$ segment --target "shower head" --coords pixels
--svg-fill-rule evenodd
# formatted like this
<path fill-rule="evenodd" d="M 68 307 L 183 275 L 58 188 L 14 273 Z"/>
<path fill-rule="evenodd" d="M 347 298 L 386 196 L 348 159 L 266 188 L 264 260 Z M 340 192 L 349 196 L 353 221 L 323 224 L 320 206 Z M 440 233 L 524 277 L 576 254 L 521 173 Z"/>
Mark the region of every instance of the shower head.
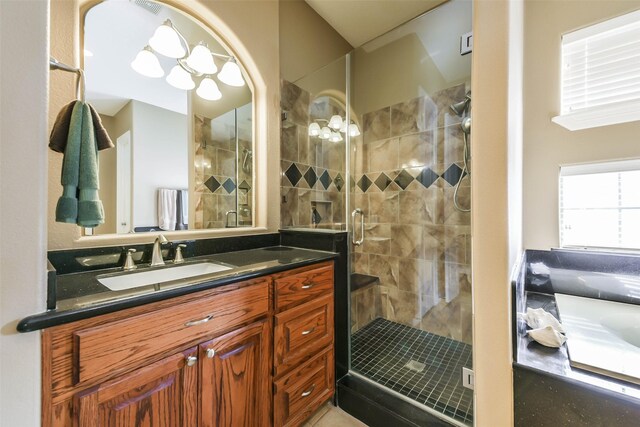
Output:
<path fill-rule="evenodd" d="M 451 105 L 450 108 L 455 114 L 461 117 L 462 117 L 469 107 L 469 106 L 471 99 L 471 92 L 467 92 L 467 93 L 464 100 L 458 102 Z"/>
<path fill-rule="evenodd" d="M 460 125 L 464 134 L 468 135 L 470 133 L 471 129 L 471 117 L 466 117 L 461 121 Z"/>

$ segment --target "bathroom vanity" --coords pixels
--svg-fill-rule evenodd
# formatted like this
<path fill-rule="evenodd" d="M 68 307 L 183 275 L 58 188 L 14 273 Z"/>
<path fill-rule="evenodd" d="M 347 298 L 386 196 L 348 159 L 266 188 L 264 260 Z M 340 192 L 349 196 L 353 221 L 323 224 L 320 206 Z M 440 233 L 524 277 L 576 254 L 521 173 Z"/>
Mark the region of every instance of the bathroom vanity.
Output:
<path fill-rule="evenodd" d="M 197 258 L 184 264 L 225 260 L 230 269 L 213 275 L 191 278 L 182 284 L 174 282 L 162 289 L 162 284 L 138 288 L 133 295 L 115 297 L 113 290 L 91 293 L 102 286 L 97 278 L 105 273 L 98 270 L 58 276 L 58 286 L 63 287 L 67 279 L 87 291 L 59 303 L 60 308 L 24 319 L 19 327 L 24 331 L 42 328 L 43 426 L 85 426 L 104 425 L 121 426 L 146 425 L 216 426 L 220 425 L 275 426 L 299 425 L 334 394 L 334 253 L 277 246 Z"/>
<path fill-rule="evenodd" d="M 514 425 L 519 426 L 542 425 L 590 425 L 623 426 L 636 425 L 640 416 L 640 386 L 637 379 L 621 375 L 628 367 L 630 354 L 637 354 L 637 344 L 626 335 L 618 333 L 621 325 L 611 325 L 611 319 L 618 319 L 625 314 L 620 309 L 636 310 L 640 308 L 637 290 L 640 286 L 640 256 L 561 250 L 542 251 L 526 250 L 521 260 L 512 283 L 514 379 Z M 563 321 L 568 342 L 558 349 L 546 347 L 533 341 L 527 334 L 526 324 L 518 320 L 516 314 L 525 312 L 527 308 L 542 308 Z M 583 302 L 587 312 L 584 318 L 573 301 Z M 594 306 L 613 306 L 613 312 L 601 313 Z M 588 343 L 591 353 L 586 361 L 580 350 Z M 624 328 L 638 328 L 631 315 Z M 599 349 L 594 352 L 591 342 L 596 340 Z M 608 365 L 601 365 L 603 358 L 607 361 Z"/>

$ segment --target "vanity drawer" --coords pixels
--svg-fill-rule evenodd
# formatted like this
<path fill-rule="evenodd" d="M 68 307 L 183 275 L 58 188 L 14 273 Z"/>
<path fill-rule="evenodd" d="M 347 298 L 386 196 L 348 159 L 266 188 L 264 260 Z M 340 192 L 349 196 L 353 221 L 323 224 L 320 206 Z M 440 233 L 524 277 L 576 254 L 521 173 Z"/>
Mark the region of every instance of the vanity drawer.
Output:
<path fill-rule="evenodd" d="M 333 321 L 334 312 L 333 307 L 333 295 L 329 294 L 316 300 L 304 304 L 276 315 L 275 320 L 274 346 L 276 375 L 281 374 L 302 361 L 309 358 L 316 352 L 324 348 L 332 343 L 334 334 Z"/>
<path fill-rule="evenodd" d="M 324 351 L 290 374 L 282 378 L 274 383 L 274 426 L 288 426 L 297 425 L 308 417 L 321 405 L 332 396 L 334 389 L 333 348 Z"/>
<path fill-rule="evenodd" d="M 227 330 L 261 316 L 269 314 L 269 286 L 266 280 L 257 284 L 203 298 L 186 303 L 161 309 L 103 325 L 78 330 L 73 333 L 73 382 L 78 383 L 106 376 L 125 367 L 133 367 L 162 353 L 184 344 L 210 336 L 215 332 Z"/>
<path fill-rule="evenodd" d="M 275 280 L 275 296 L 276 310 L 281 311 L 307 301 L 312 300 L 324 294 L 327 294 L 333 290 L 334 284 L 334 273 L 333 262 L 324 264 L 320 267 L 281 277 Z"/>

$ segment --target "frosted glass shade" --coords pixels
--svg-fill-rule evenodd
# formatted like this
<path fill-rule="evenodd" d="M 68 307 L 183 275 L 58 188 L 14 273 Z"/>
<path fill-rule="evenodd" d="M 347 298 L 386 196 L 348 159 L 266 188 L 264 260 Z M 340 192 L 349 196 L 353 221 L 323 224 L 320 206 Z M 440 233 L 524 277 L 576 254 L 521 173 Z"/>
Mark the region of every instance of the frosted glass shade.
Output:
<path fill-rule="evenodd" d="M 360 135 L 361 133 L 358 127 L 355 123 L 353 123 L 348 126 L 349 135 L 352 137 L 356 137 Z"/>
<path fill-rule="evenodd" d="M 332 132 L 330 128 L 326 126 L 322 128 L 319 137 L 322 139 L 329 139 L 331 136 Z"/>
<path fill-rule="evenodd" d="M 343 123 L 343 122 L 342 118 L 338 115 L 334 115 L 330 118 L 329 123 L 329 127 L 336 130 L 340 129 Z"/>
<path fill-rule="evenodd" d="M 314 122 L 309 125 L 308 132 L 309 136 L 319 136 L 321 131 L 321 129 L 318 123 Z"/>
<path fill-rule="evenodd" d="M 138 53 L 135 59 L 131 62 L 131 66 L 135 71 L 144 76 L 154 78 L 159 78 L 163 76 L 164 72 L 157 57 L 151 50 L 149 46 L 147 46 Z"/>
<path fill-rule="evenodd" d="M 337 132 L 332 132 L 329 138 L 329 141 L 332 142 L 339 142 L 343 140 L 342 136 Z"/>
<path fill-rule="evenodd" d="M 239 67 L 235 61 L 236 60 L 232 58 L 224 64 L 221 70 L 218 75 L 218 79 L 222 82 L 226 84 L 231 86 L 240 87 L 245 84 L 241 71 Z"/>
<path fill-rule="evenodd" d="M 201 98 L 208 100 L 213 101 L 221 99 L 222 95 L 216 83 L 212 79 L 207 77 L 202 80 L 196 92 Z"/>
<path fill-rule="evenodd" d="M 201 74 L 211 75 L 217 73 L 217 68 L 214 62 L 210 51 L 207 46 L 201 43 L 194 47 L 191 53 L 187 59 L 186 64 L 192 69 L 196 71 Z"/>
<path fill-rule="evenodd" d="M 190 74 L 177 64 L 172 69 L 166 79 L 167 83 L 176 88 L 184 90 L 190 90 L 194 88 L 195 84 Z"/>
<path fill-rule="evenodd" d="M 157 28 L 153 36 L 149 41 L 149 45 L 157 52 L 165 56 L 173 58 L 182 58 L 185 56 L 186 52 L 185 48 L 182 43 L 180 37 L 174 28 L 170 20 L 166 20 L 162 25 Z"/>

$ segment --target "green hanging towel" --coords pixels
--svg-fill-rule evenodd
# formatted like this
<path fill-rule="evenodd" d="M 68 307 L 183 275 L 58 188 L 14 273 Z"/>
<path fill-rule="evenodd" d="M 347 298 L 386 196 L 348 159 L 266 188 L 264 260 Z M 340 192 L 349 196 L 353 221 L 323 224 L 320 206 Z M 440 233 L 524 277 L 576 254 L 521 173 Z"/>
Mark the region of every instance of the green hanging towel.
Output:
<path fill-rule="evenodd" d="M 62 176 L 63 193 L 58 202 L 56 209 L 56 221 L 76 224 L 85 227 L 96 227 L 104 222 L 104 213 L 103 206 L 98 196 L 99 183 L 98 172 L 98 163 L 96 138 L 90 111 L 88 104 L 78 101 L 75 105 L 71 116 L 68 139 L 63 161 Z"/>

